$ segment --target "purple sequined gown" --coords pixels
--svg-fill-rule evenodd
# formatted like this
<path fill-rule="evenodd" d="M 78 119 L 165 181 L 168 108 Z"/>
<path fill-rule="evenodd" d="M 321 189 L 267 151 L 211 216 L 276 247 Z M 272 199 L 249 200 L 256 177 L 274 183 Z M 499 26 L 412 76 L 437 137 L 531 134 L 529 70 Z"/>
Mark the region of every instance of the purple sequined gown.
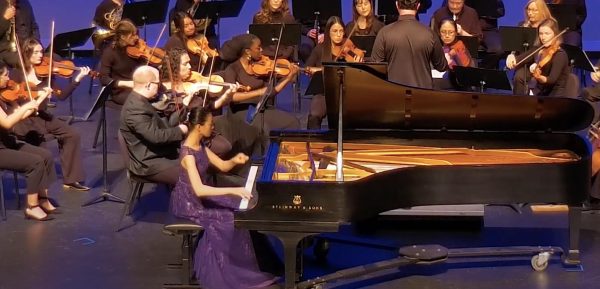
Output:
<path fill-rule="evenodd" d="M 267 287 L 275 282 L 275 276 L 260 271 L 256 259 L 252 242 L 248 231 L 234 228 L 234 209 L 239 206 L 240 198 L 229 195 L 198 198 L 192 190 L 186 170 L 182 168 L 178 180 L 171 197 L 171 212 L 177 217 L 189 219 L 204 227 L 205 231 L 198 244 L 194 258 L 194 268 L 200 285 L 208 289 L 234 289 Z M 203 183 L 207 185 L 213 185 L 211 179 L 206 172 L 209 166 L 208 156 L 203 145 L 199 152 L 183 145 L 180 154 L 182 158 L 188 155 L 194 156 L 197 168 Z"/>

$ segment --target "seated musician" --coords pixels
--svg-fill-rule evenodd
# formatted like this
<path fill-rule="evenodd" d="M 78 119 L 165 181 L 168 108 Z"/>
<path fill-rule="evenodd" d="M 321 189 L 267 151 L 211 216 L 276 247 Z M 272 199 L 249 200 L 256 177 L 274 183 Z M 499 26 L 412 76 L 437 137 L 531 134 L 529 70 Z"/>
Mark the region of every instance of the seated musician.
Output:
<path fill-rule="evenodd" d="M 253 196 L 243 187 L 215 187 L 208 172 L 209 167 L 214 167 L 221 171 L 228 171 L 237 166 L 246 163 L 249 157 L 241 153 L 228 160 L 221 159 L 209 148 L 204 145 L 204 140 L 212 135 L 213 118 L 210 109 L 198 107 L 192 109 L 185 123 L 189 126 L 189 134 L 182 145 L 180 155 L 180 177 L 171 195 L 170 211 L 177 217 L 189 219 L 206 228 L 195 250 L 194 267 L 196 276 L 203 288 L 212 289 L 260 288 L 271 287 L 275 282 L 275 277 L 271 274 L 260 271 L 253 241 L 248 230 L 234 228 L 233 220 L 234 211 L 239 208 L 241 199 L 249 199 Z"/>
<path fill-rule="evenodd" d="M 171 29 L 170 28 L 171 36 L 175 31 L 175 23 L 173 22 L 175 15 L 179 12 L 184 12 L 193 17 L 195 16 L 196 12 L 199 8 L 200 2 L 207 2 L 211 0 L 177 0 L 174 7 L 169 14 L 169 21 Z M 209 18 L 207 23 L 205 18 L 203 19 L 194 19 L 194 23 L 196 28 L 196 34 L 206 36 L 210 47 L 217 48 L 220 46 L 218 36 L 217 36 L 215 27 L 217 22 Z"/>
<path fill-rule="evenodd" d="M 371 36 L 376 36 L 380 29 L 384 27 L 384 24 L 375 17 L 373 7 L 373 0 L 353 0 L 353 7 L 352 12 L 353 16 L 353 20 L 346 25 L 345 30 L 346 35 L 353 36 L 353 35 Z M 354 34 L 352 35 L 349 35 L 355 25 L 357 25 L 355 29 Z"/>
<path fill-rule="evenodd" d="M 282 23 L 287 24 L 295 24 L 296 21 L 290 12 L 288 0 L 262 0 L 260 11 L 253 16 L 252 24 L 278 24 Z M 294 46 L 280 46 L 278 58 L 281 58 L 291 60 L 293 59 L 294 50 Z M 275 54 L 276 45 L 271 45 L 264 47 L 263 54 L 273 59 Z"/>
<path fill-rule="evenodd" d="M 28 118 L 37 110 L 39 106 L 52 92 L 48 89 L 44 89 L 38 92 L 37 99 L 25 101 L 22 105 L 9 111 L 5 102 L 5 97 L 9 97 L 7 93 L 7 85 L 9 80 L 7 67 L 3 64 L 0 64 L 0 93 L 2 100 L 0 100 L 0 169 L 5 170 L 12 170 L 24 174 L 26 179 L 27 189 L 27 206 L 24 212 L 25 218 L 40 221 L 45 221 L 54 219 L 48 214 L 59 213 L 58 209 L 54 207 L 48 198 L 48 189 L 52 183 L 56 180 L 53 157 L 51 153 L 46 149 L 18 141 L 14 135 L 10 132 L 13 127 L 21 121 Z"/>
<path fill-rule="evenodd" d="M 102 85 L 107 85 L 113 80 L 112 101 L 118 104 L 123 104 L 133 88 L 132 73 L 137 67 L 146 63 L 145 59 L 130 57 L 127 53 L 126 48 L 130 46 L 135 46 L 138 42 L 139 38 L 137 28 L 130 20 L 122 20 L 115 27 L 115 34 L 113 43 L 104 50 L 100 63 L 100 78 Z"/>
<path fill-rule="evenodd" d="M 549 19 L 554 19 L 552 16 L 550 11 L 544 0 L 529 0 L 524 7 L 525 19 L 519 23 L 519 26 L 526 27 L 537 28 L 544 20 Z"/>
<path fill-rule="evenodd" d="M 434 78 L 434 87 L 437 89 L 459 89 L 455 76 L 451 72 L 455 66 L 470 67 L 474 65 L 474 62 L 468 50 L 463 42 L 456 38 L 457 32 L 457 24 L 451 19 L 445 19 L 440 22 L 440 26 L 438 30 L 440 34 L 439 35 L 442 42 L 444 53 L 449 66 L 450 72 L 445 74 L 443 78 Z"/>
<path fill-rule="evenodd" d="M 452 19 L 456 22 L 458 30 L 457 33 L 462 36 L 472 36 L 477 37 L 480 42 L 483 38 L 483 35 L 477 12 L 472 8 L 465 5 L 464 0 L 447 0 L 447 6 L 440 7 L 432 16 L 430 24 L 432 29 L 438 34 L 439 32 L 440 22 L 445 19 Z"/>
<path fill-rule="evenodd" d="M 306 63 L 307 67 L 305 72 L 310 75 L 320 70 L 322 66 L 322 62 L 336 61 L 341 58 L 343 59 L 342 51 L 349 49 L 357 52 L 354 56 L 350 56 L 349 60 L 353 62 L 362 62 L 364 53 L 354 47 L 351 41 L 345 37 L 344 24 L 340 17 L 333 16 L 328 19 L 325 31 L 325 40 L 314 49 Z M 320 129 L 322 120 L 326 115 L 326 104 L 324 94 L 317 94 L 312 97 L 310 111 L 308 116 L 307 129 Z"/>
<path fill-rule="evenodd" d="M 81 139 L 80 134 L 77 130 L 47 111 L 46 103 L 44 102 L 41 106 L 38 114 L 30 117 L 17 124 L 13 130 L 20 140 L 24 140 L 33 145 L 39 145 L 48 140 L 48 136 L 52 136 L 58 140 L 59 150 L 62 166 L 64 188 L 82 191 L 88 191 L 90 188 L 81 184 L 85 177 L 81 151 Z M 22 42 L 22 50 L 24 61 L 24 72 L 20 71 L 15 71 L 15 81 L 24 83 L 23 72 L 26 76 L 26 80 L 31 85 L 33 90 L 49 86 L 48 81 L 52 76 L 48 75 L 42 76 L 37 74 L 36 70 L 42 66 L 43 54 L 43 47 L 36 39 L 30 38 Z M 65 99 L 69 97 L 78 86 L 80 82 L 91 70 L 87 67 L 82 67 L 77 75 L 70 84 L 59 92 L 57 89 L 54 94 L 60 99 Z M 13 105 L 19 105 L 14 102 Z"/>
<path fill-rule="evenodd" d="M 289 64 L 289 73 L 278 81 L 274 81 L 272 90 L 268 87 L 269 65 L 260 65 L 265 61 L 262 54 L 261 43 L 257 36 L 250 34 L 245 34 L 236 37 L 224 44 L 221 53 L 222 57 L 226 56 L 232 56 L 236 59 L 222 73 L 223 79 L 229 83 L 237 83 L 241 85 L 251 87 L 250 91 L 239 91 L 234 93 L 230 108 L 237 122 L 249 122 L 257 103 L 268 93 L 271 100 L 284 89 L 286 85 L 294 80 L 299 68 L 293 64 Z M 275 108 L 272 101 L 268 101 L 265 109 L 259 112 L 250 124 L 254 127 L 262 131 L 262 142 L 265 148 L 268 143 L 268 135 L 271 130 L 296 129 L 300 127 L 298 119 L 293 115 Z M 236 142 L 229 137 L 238 133 L 224 132 L 218 129 L 231 143 Z M 248 137 L 254 138 L 253 134 Z"/>
<path fill-rule="evenodd" d="M 518 81 L 515 77 L 514 88 L 515 92 L 522 94 L 530 89 L 532 94 L 540 96 L 552 96 L 563 97 L 567 96 L 566 86 L 570 72 L 569 61 L 566 52 L 560 46 L 562 39 L 558 36 L 560 32 L 558 28 L 557 22 L 551 19 L 547 19 L 538 25 L 538 35 L 540 44 L 543 46 L 539 52 L 532 54 L 538 47 L 536 47 L 516 57 L 510 54 L 507 60 L 507 67 L 510 69 L 524 67 L 529 70 L 526 81 Z M 522 62 L 518 67 L 519 62 Z M 532 57 L 524 58 L 530 56 Z"/>
<path fill-rule="evenodd" d="M 208 60 L 210 56 L 217 56 L 213 54 L 209 54 L 208 40 L 202 35 L 198 35 L 195 24 L 191 16 L 184 12 L 177 12 L 174 16 L 175 31 L 168 40 L 164 48 L 167 51 L 174 49 L 182 49 L 187 50 L 192 71 L 202 71 L 202 67 Z M 194 40 L 188 44 L 188 40 Z"/>
<path fill-rule="evenodd" d="M 563 43 L 574 46 L 582 47 L 582 26 L 587 16 L 587 12 L 585 0 L 546 0 L 546 3 L 551 4 L 558 4 L 575 5 L 575 23 L 576 25 L 574 29 L 571 29 L 563 35 Z"/>
<path fill-rule="evenodd" d="M 599 86 L 600 80 L 600 60 L 596 65 L 596 72 L 592 72 L 590 75 L 592 80 L 595 84 L 591 87 L 585 88 L 582 93 L 582 97 L 587 100 L 589 101 L 596 102 L 600 100 L 600 84 Z"/>
<path fill-rule="evenodd" d="M 597 174 L 600 170 L 600 150 L 598 149 L 600 146 L 600 141 L 595 135 L 592 140 L 593 153 L 592 156 L 592 189 L 589 204 L 591 209 L 600 210 L 600 179 Z M 594 126 L 589 129 L 598 134 L 599 132 L 597 128 L 599 123 L 600 114 L 598 111 L 598 102 L 600 99 L 600 71 L 591 73 L 591 78 L 594 83 L 592 87 L 585 88 L 582 93 L 582 98 L 589 102 L 593 106 L 595 111 Z M 596 69 L 599 69 L 600 65 L 600 60 L 596 65 Z"/>
<path fill-rule="evenodd" d="M 161 78 L 162 84 L 166 89 L 164 98 L 166 102 L 170 102 L 174 106 L 180 103 L 184 106 L 178 109 L 164 105 L 164 110 L 171 110 L 173 117 L 169 122 L 173 124 L 178 122 L 181 117 L 189 112 L 188 108 L 193 107 L 204 106 L 214 110 L 219 110 L 225 105 L 229 103 L 232 92 L 237 90 L 237 85 L 233 84 L 231 86 L 223 87 L 220 93 L 215 94 L 207 91 L 206 87 L 199 82 L 207 80 L 196 72 L 192 72 L 190 62 L 190 57 L 186 51 L 177 47 L 168 51 L 166 56 L 170 64 L 161 66 Z M 214 134 L 209 138 L 205 139 L 208 147 L 219 156 L 223 156 L 230 152 L 232 148 L 228 140 L 219 134 Z M 181 100 L 173 99 L 172 93 L 184 96 Z M 209 98 L 204 103 L 204 96 L 206 91 Z M 153 103 L 153 106 L 158 109 L 159 106 Z"/>
<path fill-rule="evenodd" d="M 112 32 L 116 27 L 122 16 L 124 0 L 102 0 L 96 8 L 93 20 L 93 25 L 97 27 L 92 37 L 93 44 L 97 50 L 102 50 L 106 45 L 110 44 L 108 40 L 112 39 L 113 34 Z"/>

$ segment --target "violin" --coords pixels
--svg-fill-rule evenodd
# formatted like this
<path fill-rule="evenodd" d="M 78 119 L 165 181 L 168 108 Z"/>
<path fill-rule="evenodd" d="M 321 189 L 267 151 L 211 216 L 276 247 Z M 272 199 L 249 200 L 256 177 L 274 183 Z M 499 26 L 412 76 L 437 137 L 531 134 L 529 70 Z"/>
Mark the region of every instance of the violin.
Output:
<path fill-rule="evenodd" d="M 80 71 L 82 68 L 75 66 L 73 62 L 68 60 L 64 60 L 62 61 L 53 61 L 53 74 L 63 77 L 67 78 L 73 75 L 74 71 Z M 39 77 L 48 77 L 49 73 L 50 65 L 49 66 L 50 60 L 48 56 L 44 56 L 41 63 L 37 65 L 34 65 L 35 74 Z M 99 73 L 95 71 L 90 71 L 89 75 L 94 78 L 98 77 Z"/>
<path fill-rule="evenodd" d="M 188 51 L 196 55 L 202 56 L 205 54 L 209 57 L 215 57 L 219 56 L 219 54 L 217 50 L 209 48 L 209 44 L 207 38 L 204 36 L 198 36 L 200 37 L 190 38 L 186 41 L 186 47 Z"/>
<path fill-rule="evenodd" d="M 251 62 L 251 70 L 254 75 L 259 76 L 264 76 L 268 75 L 273 72 L 273 60 L 267 56 L 263 55 L 261 59 L 262 60 Z M 290 69 L 292 64 L 289 60 L 285 59 L 277 59 L 275 67 L 275 72 L 277 76 L 281 77 L 285 77 L 289 75 L 291 71 Z M 300 71 L 306 71 L 306 68 L 299 68 Z"/>
<path fill-rule="evenodd" d="M 341 59 L 345 60 L 347 62 L 356 62 L 356 57 L 358 57 L 360 62 L 364 58 L 365 52 L 355 46 L 353 42 L 348 38 L 347 38 L 342 45 L 334 45 L 332 49 L 332 54 L 336 60 Z"/>
<path fill-rule="evenodd" d="M 211 75 L 210 78 L 199 73 L 194 71 L 192 71 L 190 78 L 183 83 L 185 91 L 197 91 L 203 89 L 208 89 L 208 92 L 215 93 L 219 93 L 223 91 L 223 87 L 228 87 L 234 84 L 225 82 L 221 76 L 217 75 Z M 240 86 L 237 90 L 246 92 L 251 90 L 251 87 L 247 86 Z"/>
<path fill-rule="evenodd" d="M 158 65 L 162 64 L 162 60 L 166 55 L 165 51 L 159 48 L 153 48 L 148 46 L 144 40 L 139 39 L 136 45 L 127 47 L 126 52 L 129 57 L 136 59 L 143 59 L 147 60 L 149 64 Z"/>
<path fill-rule="evenodd" d="M 25 100 L 29 99 L 29 94 L 27 90 L 27 86 L 24 82 L 20 83 L 16 82 L 12 80 L 9 80 L 6 87 L 0 91 L 0 98 L 5 101 L 9 102 L 13 102 L 19 100 Z M 37 99 L 39 90 L 35 88 L 36 86 L 35 84 L 29 83 L 29 85 L 32 89 L 31 90 L 31 96 L 33 99 Z M 54 91 L 54 93 L 60 94 L 60 91 Z"/>

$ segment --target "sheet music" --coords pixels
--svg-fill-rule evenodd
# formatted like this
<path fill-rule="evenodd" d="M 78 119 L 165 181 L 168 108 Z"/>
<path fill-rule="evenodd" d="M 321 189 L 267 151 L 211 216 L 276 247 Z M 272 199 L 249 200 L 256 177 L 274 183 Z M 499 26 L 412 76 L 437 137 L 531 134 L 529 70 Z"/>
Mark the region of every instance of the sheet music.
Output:
<path fill-rule="evenodd" d="M 251 166 L 249 172 L 245 186 L 245 190 L 249 192 L 252 192 L 254 187 L 255 181 L 258 171 L 258 166 Z M 242 199 L 240 203 L 239 208 L 240 210 L 244 210 L 248 209 L 249 201 L 248 199 Z"/>
<path fill-rule="evenodd" d="M 431 72 L 432 74 L 432 78 L 436 79 L 440 79 L 444 78 L 447 72 L 441 72 L 434 69 L 432 69 Z"/>

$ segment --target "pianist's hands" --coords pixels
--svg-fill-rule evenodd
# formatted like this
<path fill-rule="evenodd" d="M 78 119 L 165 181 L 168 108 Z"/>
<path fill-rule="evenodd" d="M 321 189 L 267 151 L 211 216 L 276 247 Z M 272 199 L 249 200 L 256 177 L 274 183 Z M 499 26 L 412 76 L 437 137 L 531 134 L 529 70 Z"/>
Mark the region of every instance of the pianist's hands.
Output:
<path fill-rule="evenodd" d="M 238 196 L 244 199 L 248 199 L 248 200 L 252 198 L 252 193 L 248 191 L 243 187 L 238 187 L 240 188 L 234 188 L 233 190 L 233 194 Z"/>
<path fill-rule="evenodd" d="M 250 158 L 246 155 L 242 153 L 238 153 L 237 155 L 230 159 L 231 162 L 237 165 L 245 164 L 249 159 Z"/>

